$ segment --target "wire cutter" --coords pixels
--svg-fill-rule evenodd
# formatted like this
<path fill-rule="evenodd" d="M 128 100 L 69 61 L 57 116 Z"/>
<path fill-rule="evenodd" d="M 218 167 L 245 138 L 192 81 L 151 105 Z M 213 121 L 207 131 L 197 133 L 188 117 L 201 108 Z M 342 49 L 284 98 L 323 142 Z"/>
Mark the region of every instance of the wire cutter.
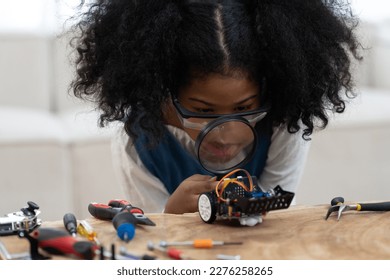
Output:
<path fill-rule="evenodd" d="M 325 220 L 327 220 L 331 214 L 331 213 L 336 212 L 338 212 L 338 216 L 337 220 L 340 220 L 341 216 L 343 212 L 352 210 L 359 211 L 390 211 L 390 202 L 368 203 L 363 203 L 349 204 L 351 205 L 344 204 L 344 198 L 342 197 L 336 197 L 331 200 L 331 207 L 329 208 L 325 217 Z"/>

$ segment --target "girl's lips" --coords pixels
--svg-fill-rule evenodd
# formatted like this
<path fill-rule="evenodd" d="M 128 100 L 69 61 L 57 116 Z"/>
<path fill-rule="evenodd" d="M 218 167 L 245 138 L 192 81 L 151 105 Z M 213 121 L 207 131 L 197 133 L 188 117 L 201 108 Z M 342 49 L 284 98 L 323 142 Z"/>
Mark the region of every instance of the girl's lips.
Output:
<path fill-rule="evenodd" d="M 226 158 L 230 160 L 233 155 L 234 157 L 234 147 L 238 146 L 237 145 L 229 144 L 213 143 L 209 143 L 209 142 L 203 144 L 204 148 L 205 151 L 214 156 L 220 158 Z"/>

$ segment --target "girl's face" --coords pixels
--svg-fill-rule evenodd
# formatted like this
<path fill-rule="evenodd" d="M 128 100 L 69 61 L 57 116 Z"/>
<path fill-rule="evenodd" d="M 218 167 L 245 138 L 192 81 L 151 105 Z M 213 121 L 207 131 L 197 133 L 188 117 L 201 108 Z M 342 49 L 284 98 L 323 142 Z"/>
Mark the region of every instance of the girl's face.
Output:
<path fill-rule="evenodd" d="M 255 110 L 260 107 L 260 87 L 257 83 L 242 75 L 228 76 L 224 76 L 220 74 L 211 74 L 205 77 L 195 79 L 188 85 L 179 89 L 178 98 L 180 105 L 189 111 L 199 114 L 205 114 L 209 115 L 214 114 L 232 114 Z M 190 136 L 195 141 L 201 130 L 182 127 Z"/>
<path fill-rule="evenodd" d="M 227 115 L 247 112 L 257 110 L 260 106 L 259 89 L 259 85 L 246 77 L 240 76 L 223 76 L 219 74 L 211 74 L 204 78 L 199 78 L 194 80 L 188 85 L 179 89 L 176 105 L 186 110 L 188 115 L 199 117 L 181 118 L 181 128 L 187 132 L 193 140 L 196 140 L 201 130 L 209 121 L 213 120 L 213 115 Z M 203 162 L 213 168 L 222 169 L 224 165 L 235 160 L 242 161 L 238 156 L 245 150 L 252 146 L 254 138 L 252 130 L 247 125 L 240 122 L 229 122 L 208 133 L 202 142 L 200 149 L 200 155 Z M 206 114 L 209 118 L 201 118 Z"/>

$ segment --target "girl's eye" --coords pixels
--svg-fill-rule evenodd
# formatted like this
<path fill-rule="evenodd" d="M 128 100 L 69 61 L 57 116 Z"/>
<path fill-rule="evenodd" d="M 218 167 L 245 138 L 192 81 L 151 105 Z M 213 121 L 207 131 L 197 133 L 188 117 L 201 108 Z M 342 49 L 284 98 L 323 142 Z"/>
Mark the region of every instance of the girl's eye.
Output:
<path fill-rule="evenodd" d="M 237 112 L 241 112 L 251 110 L 252 105 L 251 107 L 251 105 L 246 105 L 248 106 L 240 106 L 235 108 L 236 113 Z"/>
<path fill-rule="evenodd" d="M 213 109 L 205 108 L 194 108 L 197 113 L 202 113 L 204 114 L 209 113 L 213 113 L 214 111 Z"/>

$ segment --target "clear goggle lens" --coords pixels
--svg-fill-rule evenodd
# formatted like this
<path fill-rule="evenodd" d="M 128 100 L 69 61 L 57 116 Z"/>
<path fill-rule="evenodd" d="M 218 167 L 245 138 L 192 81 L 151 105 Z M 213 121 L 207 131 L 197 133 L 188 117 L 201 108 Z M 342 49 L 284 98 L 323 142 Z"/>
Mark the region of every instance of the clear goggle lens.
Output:
<path fill-rule="evenodd" d="M 211 121 L 216 119 L 214 118 L 195 118 L 197 117 L 183 118 L 179 113 L 178 115 L 182 124 L 185 128 L 197 130 L 201 130 Z M 258 112 L 260 113 L 256 113 L 249 115 L 241 116 L 244 118 L 253 126 L 258 122 L 264 118 L 266 116 L 267 112 Z"/>

